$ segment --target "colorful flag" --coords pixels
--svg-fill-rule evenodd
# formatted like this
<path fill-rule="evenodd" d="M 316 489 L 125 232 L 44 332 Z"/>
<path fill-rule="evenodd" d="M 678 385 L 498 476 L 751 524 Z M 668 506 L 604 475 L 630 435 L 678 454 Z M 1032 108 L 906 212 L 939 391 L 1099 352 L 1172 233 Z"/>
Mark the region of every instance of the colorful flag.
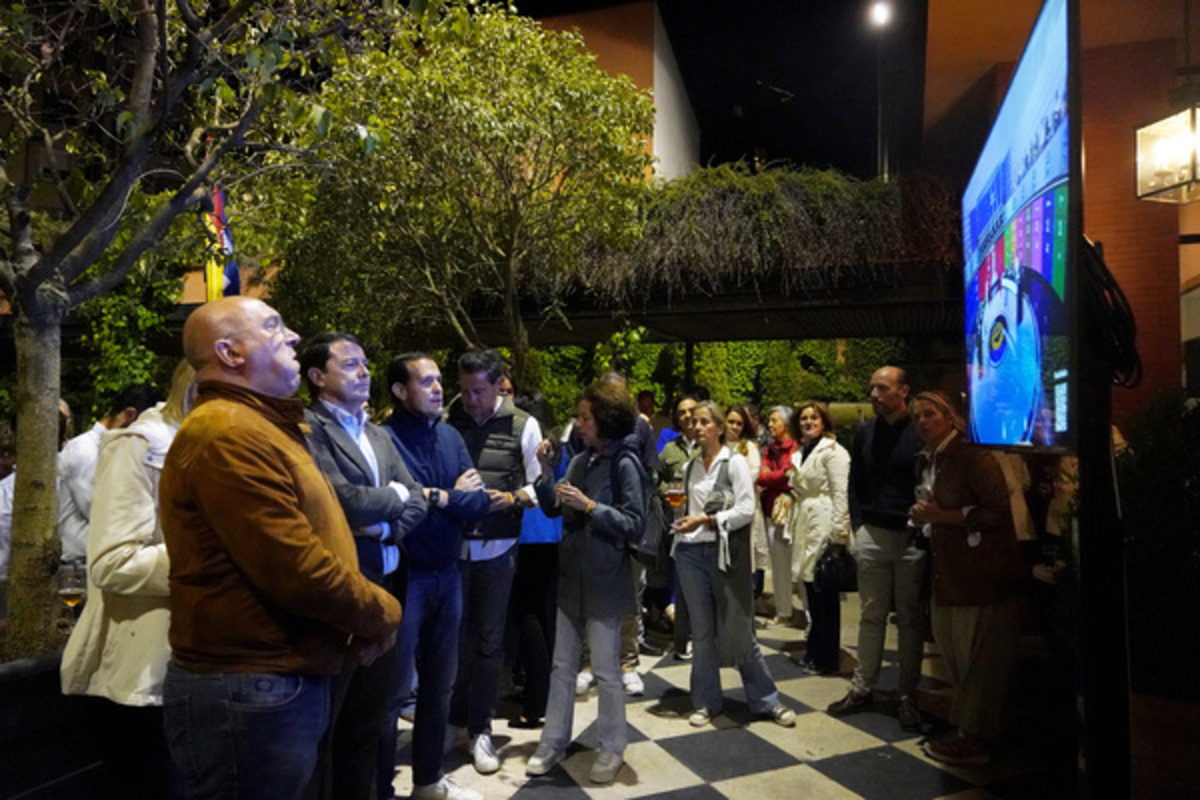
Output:
<path fill-rule="evenodd" d="M 223 296 L 240 295 L 240 277 L 237 262 L 233 257 L 234 249 L 225 209 L 225 194 L 217 184 L 212 193 L 213 209 L 211 213 L 202 214 L 205 225 L 215 238 L 216 248 L 210 249 L 210 256 L 206 264 L 205 274 L 208 301 L 216 300 Z M 225 257 L 225 265 L 221 265 L 219 255 L 213 249 L 219 250 Z"/>

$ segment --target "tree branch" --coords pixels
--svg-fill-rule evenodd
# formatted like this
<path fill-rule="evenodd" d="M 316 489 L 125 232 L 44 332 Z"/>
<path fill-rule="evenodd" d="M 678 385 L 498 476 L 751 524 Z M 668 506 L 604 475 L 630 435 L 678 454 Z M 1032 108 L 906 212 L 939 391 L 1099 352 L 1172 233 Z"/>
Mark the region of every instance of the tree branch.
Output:
<path fill-rule="evenodd" d="M 260 101 L 255 101 L 240 122 L 234 134 L 218 145 L 192 174 L 184 186 L 175 192 L 169 200 L 157 209 L 151 218 L 131 240 L 117 258 L 111 269 L 97 278 L 68 288 L 68 300 L 72 307 L 112 289 L 120 283 L 133 265 L 159 238 L 179 215 L 198 202 L 204 195 L 204 183 L 227 151 L 239 145 L 241 138 L 263 110 L 264 104 Z"/>
<path fill-rule="evenodd" d="M 27 276 L 27 280 L 39 285 L 48 280 L 55 271 L 63 270 L 64 280 L 69 281 L 68 273 L 74 272 L 75 276 L 92 263 L 82 259 L 93 252 L 102 252 L 114 235 L 127 197 L 138 179 L 142 164 L 149 150 L 149 140 L 141 136 L 120 163 L 108 184 L 92 204 L 57 241 L 49 253 L 45 254 Z"/>
<path fill-rule="evenodd" d="M 158 38 L 158 26 L 154 9 L 148 0 L 135 0 L 133 12 L 136 22 L 136 41 L 133 49 L 134 55 L 134 72 L 130 83 L 129 100 L 128 106 L 133 118 L 133 122 L 139 132 L 147 129 L 150 125 L 151 98 L 157 66 Z"/>

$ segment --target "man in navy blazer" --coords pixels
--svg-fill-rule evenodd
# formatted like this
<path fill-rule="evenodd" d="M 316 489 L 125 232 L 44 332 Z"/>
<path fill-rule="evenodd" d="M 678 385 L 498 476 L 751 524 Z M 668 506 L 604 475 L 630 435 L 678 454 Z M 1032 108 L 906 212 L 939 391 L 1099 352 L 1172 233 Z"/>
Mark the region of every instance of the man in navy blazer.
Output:
<path fill-rule="evenodd" d="M 404 604 L 407 566 L 402 562 L 401 539 L 425 519 L 428 506 L 423 488 L 413 478 L 387 432 L 367 419 L 364 406 L 369 397 L 371 376 L 362 346 L 354 335 L 344 332 L 324 332 L 310 339 L 300 356 L 301 371 L 314 400 L 304 414 L 310 430 L 306 436 L 315 461 L 328 476 L 354 534 L 360 569 L 364 576 L 387 589 Z M 394 772 L 394 753 L 385 753 L 390 737 L 384 736 L 394 683 L 396 651 L 394 647 L 368 667 L 347 666 L 335 686 L 333 720 L 322 749 L 322 768 L 309 795 L 325 798 L 372 798 L 380 787 L 390 786 Z"/>

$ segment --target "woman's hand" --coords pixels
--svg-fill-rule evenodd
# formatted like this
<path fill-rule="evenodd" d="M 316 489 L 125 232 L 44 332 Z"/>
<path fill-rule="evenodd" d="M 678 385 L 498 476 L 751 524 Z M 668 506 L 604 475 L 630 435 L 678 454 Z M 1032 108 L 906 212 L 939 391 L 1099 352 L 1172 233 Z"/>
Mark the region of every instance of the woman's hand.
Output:
<path fill-rule="evenodd" d="M 556 494 L 561 504 L 575 510 L 585 512 L 589 510 L 589 507 L 594 507 L 595 503 L 578 488 L 565 481 L 560 483 L 556 487 Z"/>
<path fill-rule="evenodd" d="M 708 515 L 691 515 L 682 517 L 672 523 L 672 530 L 678 533 L 690 533 L 699 529 L 707 525 L 709 520 Z"/>
<path fill-rule="evenodd" d="M 922 525 L 927 524 L 934 524 L 946 521 L 945 516 L 945 511 L 932 499 L 919 500 L 910 507 L 909 514 L 910 519 L 915 523 Z"/>

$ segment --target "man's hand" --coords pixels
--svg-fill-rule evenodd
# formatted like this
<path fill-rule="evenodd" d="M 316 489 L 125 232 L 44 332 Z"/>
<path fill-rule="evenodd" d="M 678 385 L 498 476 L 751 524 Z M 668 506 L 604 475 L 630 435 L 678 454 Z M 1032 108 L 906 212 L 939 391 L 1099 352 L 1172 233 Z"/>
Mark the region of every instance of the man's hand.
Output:
<path fill-rule="evenodd" d="M 350 641 L 349 646 L 350 651 L 364 667 L 369 666 L 380 656 L 393 647 L 396 641 L 396 631 L 394 630 L 381 640 L 368 640 L 355 637 Z"/>
<path fill-rule="evenodd" d="M 459 476 L 454 485 L 454 489 L 462 491 L 477 491 L 484 488 L 484 483 L 481 476 L 475 468 L 470 468 Z"/>
<path fill-rule="evenodd" d="M 503 511 L 513 507 L 514 503 L 513 501 L 514 497 L 511 493 L 487 488 L 486 492 L 489 498 L 489 513 Z"/>

